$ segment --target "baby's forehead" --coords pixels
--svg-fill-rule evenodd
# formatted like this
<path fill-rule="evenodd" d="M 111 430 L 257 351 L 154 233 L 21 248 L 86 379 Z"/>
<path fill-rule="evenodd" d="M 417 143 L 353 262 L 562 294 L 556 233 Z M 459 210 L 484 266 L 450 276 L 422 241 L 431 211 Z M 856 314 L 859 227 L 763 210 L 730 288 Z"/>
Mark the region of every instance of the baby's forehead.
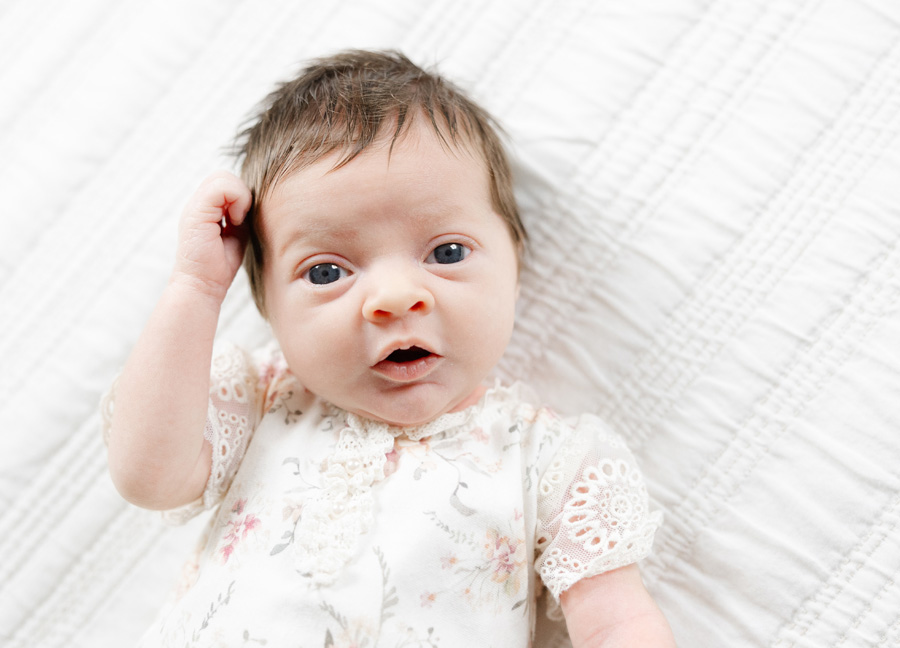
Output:
<path fill-rule="evenodd" d="M 334 149 L 322 155 L 298 155 L 293 162 L 285 164 L 272 183 L 262 194 L 258 202 L 260 206 L 275 198 L 279 198 L 285 187 L 294 184 L 299 176 L 313 194 L 317 186 L 328 187 L 342 182 L 348 168 L 357 184 L 346 184 L 340 191 L 347 194 L 372 188 L 368 184 L 381 182 L 387 174 L 401 174 L 414 179 L 421 178 L 422 182 L 435 179 L 435 168 L 449 161 L 456 168 L 463 166 L 470 168 L 472 177 L 490 182 L 490 171 L 483 152 L 468 136 L 463 137 L 458 134 L 453 138 L 420 119 L 398 134 L 386 129 L 364 149 L 354 150 L 350 145 Z M 411 165 L 404 163 L 407 158 L 414 158 L 417 162 Z"/>
<path fill-rule="evenodd" d="M 430 221 L 439 221 L 453 214 L 493 212 L 489 172 L 485 162 L 466 147 L 459 147 L 422 127 L 397 140 L 383 139 L 347 161 L 339 150 L 284 175 L 258 207 L 262 233 L 274 247 L 273 252 L 277 253 L 283 230 L 307 224 L 312 232 L 351 230 L 354 225 L 358 229 L 369 219 L 382 219 L 389 215 L 405 219 L 411 226 L 428 225 Z"/>

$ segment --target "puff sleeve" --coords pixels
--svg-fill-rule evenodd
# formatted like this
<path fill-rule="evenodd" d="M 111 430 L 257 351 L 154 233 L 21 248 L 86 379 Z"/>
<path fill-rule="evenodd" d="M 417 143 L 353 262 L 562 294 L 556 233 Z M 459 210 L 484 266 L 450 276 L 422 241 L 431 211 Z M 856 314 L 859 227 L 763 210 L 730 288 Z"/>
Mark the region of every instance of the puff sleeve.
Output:
<path fill-rule="evenodd" d="M 238 470 L 246 448 L 264 411 L 266 397 L 277 378 L 288 372 L 280 354 L 267 348 L 254 357 L 235 345 L 224 344 L 216 348 L 211 366 L 209 395 L 204 437 L 212 446 L 212 465 L 208 482 L 202 495 L 192 503 L 162 513 L 164 520 L 172 524 L 182 524 L 196 515 L 219 504 Z M 102 401 L 101 410 L 104 441 L 108 441 L 115 401 L 115 382 Z"/>
<path fill-rule="evenodd" d="M 536 556 L 535 569 L 557 603 L 561 593 L 581 579 L 597 575 L 638 561 L 650 553 L 655 532 L 662 520 L 662 513 L 650 511 L 648 493 L 636 462 L 622 439 L 595 416 L 584 415 L 571 425 L 560 421 L 564 439 L 539 481 L 538 514 L 535 544 Z"/>

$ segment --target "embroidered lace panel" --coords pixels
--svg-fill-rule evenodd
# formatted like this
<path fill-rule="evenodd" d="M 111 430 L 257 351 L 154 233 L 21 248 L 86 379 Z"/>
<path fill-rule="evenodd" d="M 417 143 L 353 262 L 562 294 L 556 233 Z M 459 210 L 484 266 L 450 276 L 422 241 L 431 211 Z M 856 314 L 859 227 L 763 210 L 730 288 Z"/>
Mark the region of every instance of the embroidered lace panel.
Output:
<path fill-rule="evenodd" d="M 397 438 L 402 436 L 414 441 L 463 427 L 472 414 L 471 410 L 446 414 L 427 424 L 412 428 L 399 428 L 344 412 L 332 406 L 332 416 L 346 420 L 332 454 L 326 461 L 321 490 L 312 491 L 305 503 L 295 547 L 298 570 L 309 578 L 314 585 L 326 585 L 332 583 L 340 571 L 354 557 L 360 538 L 370 529 L 374 519 L 372 486 L 385 478 L 384 466 Z"/>
<path fill-rule="evenodd" d="M 251 358 L 237 347 L 229 345 L 214 356 L 211 368 L 210 383 L 210 392 L 204 436 L 212 446 L 212 465 L 209 479 L 202 497 L 193 503 L 163 513 L 163 519 L 170 524 L 182 524 L 202 511 L 214 507 L 222 498 L 236 472 L 259 417 L 258 407 L 260 383 L 258 369 Z"/>
<path fill-rule="evenodd" d="M 549 608 L 558 617 L 558 596 L 578 580 L 606 572 L 638 561 L 650 552 L 655 531 L 661 522 L 661 513 L 649 511 L 649 497 L 638 467 L 619 436 L 593 425 L 579 425 L 570 439 L 559 451 L 540 481 L 539 519 L 535 547 L 538 557 L 535 567 L 554 599 Z"/>

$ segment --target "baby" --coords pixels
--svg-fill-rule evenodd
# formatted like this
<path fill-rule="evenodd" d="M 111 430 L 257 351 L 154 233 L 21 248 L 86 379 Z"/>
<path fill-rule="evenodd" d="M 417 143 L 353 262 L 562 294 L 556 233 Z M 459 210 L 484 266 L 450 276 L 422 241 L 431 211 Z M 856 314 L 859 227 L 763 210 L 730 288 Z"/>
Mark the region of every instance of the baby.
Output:
<path fill-rule="evenodd" d="M 353 51 L 317 61 L 270 96 L 254 125 L 242 135 L 242 179 L 221 171 L 203 182 L 181 216 L 177 257 L 169 282 L 111 394 L 106 413 L 110 471 L 118 490 L 130 501 L 182 521 L 205 509 L 217 508 L 193 569 L 174 602 L 142 640 L 146 646 L 527 646 L 533 641 L 538 597 L 546 588 L 550 614 L 562 613 L 574 646 L 673 646 L 670 628 L 643 586 L 635 563 L 649 552 L 660 514 L 649 511 L 647 493 L 633 459 L 619 437 L 592 415 L 570 423 L 532 404 L 521 386 L 484 385 L 512 335 L 525 233 L 517 211 L 507 161 L 491 118 L 449 83 L 398 54 Z M 212 350 L 220 306 L 243 259 L 257 304 L 279 345 L 250 355 L 233 346 Z"/>

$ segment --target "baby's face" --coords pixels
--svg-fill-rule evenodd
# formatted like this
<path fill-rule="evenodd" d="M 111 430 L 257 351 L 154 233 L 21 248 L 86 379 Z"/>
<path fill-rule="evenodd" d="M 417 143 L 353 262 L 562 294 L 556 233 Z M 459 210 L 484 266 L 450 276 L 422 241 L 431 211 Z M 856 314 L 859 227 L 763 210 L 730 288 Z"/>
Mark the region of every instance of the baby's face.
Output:
<path fill-rule="evenodd" d="M 402 426 L 418 425 L 476 402 L 483 391 L 483 381 L 503 353 L 512 332 L 517 291 L 517 255 L 507 225 L 493 209 L 485 164 L 466 150 L 443 148 L 430 126 L 414 123 L 388 156 L 389 142 L 376 142 L 346 166 L 332 171 L 336 157 L 328 157 L 280 181 L 260 209 L 259 224 L 266 257 L 263 274 L 267 314 L 291 370 L 308 390 L 334 404 L 357 414 Z"/>

